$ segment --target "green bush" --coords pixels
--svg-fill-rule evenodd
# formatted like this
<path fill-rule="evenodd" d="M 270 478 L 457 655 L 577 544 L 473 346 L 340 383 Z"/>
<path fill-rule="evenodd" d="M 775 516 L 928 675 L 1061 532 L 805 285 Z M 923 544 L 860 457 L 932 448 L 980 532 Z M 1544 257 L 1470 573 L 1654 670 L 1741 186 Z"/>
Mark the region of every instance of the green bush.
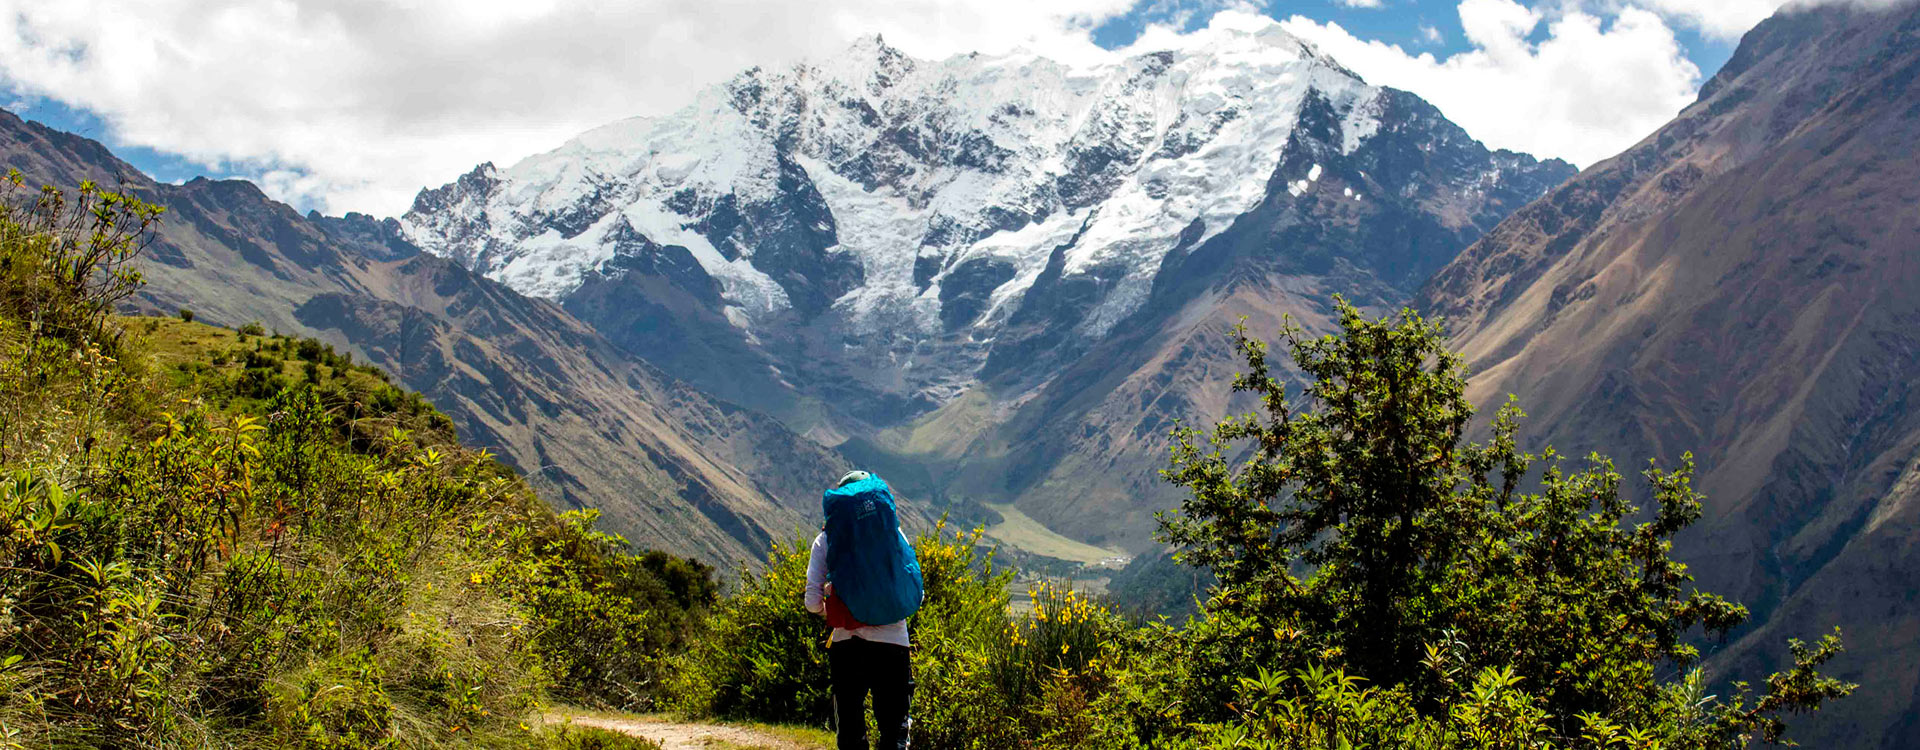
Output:
<path fill-rule="evenodd" d="M 1691 587 L 1685 567 L 1668 558 L 1672 537 L 1700 514 L 1689 462 L 1672 471 L 1645 471 L 1656 507 L 1644 522 L 1621 496 L 1619 475 L 1597 456 L 1578 472 L 1565 470 L 1551 451 L 1536 457 L 1516 450 L 1517 409 L 1503 408 L 1486 445 L 1461 440 L 1470 412 L 1460 368 L 1436 327 L 1407 312 L 1397 320 L 1369 320 L 1341 301 L 1340 334 L 1316 338 L 1285 330 L 1291 355 L 1308 380 L 1303 399 L 1290 398 L 1267 367 L 1265 344 L 1238 335 L 1250 369 L 1234 386 L 1255 394 L 1265 413 L 1229 419 L 1210 432 L 1179 430 L 1169 478 L 1192 493 L 1161 531 L 1182 562 L 1205 567 L 1215 581 L 1200 615 L 1176 626 L 1163 619 L 1136 627 L 1073 591 L 1040 585 L 1031 614 L 1015 618 L 1007 609 L 1007 576 L 978 551 L 979 533 L 917 538 L 929 596 L 914 620 L 915 742 L 939 748 L 1735 748 L 1781 737 L 1783 714 L 1813 709 L 1852 690 L 1816 670 L 1839 649 L 1837 634 L 1811 646 L 1793 641 L 1794 664 L 1756 698 L 1740 686 L 1724 699 L 1707 694 L 1688 633 L 1724 633 L 1744 617 L 1744 609 Z M 824 625 L 800 608 L 807 551 L 799 540 L 776 547 L 762 571 L 743 572 L 736 592 L 717 604 L 708 639 L 685 661 L 675 690 L 686 710 L 738 718 L 816 722 L 825 719 Z"/>
<path fill-rule="evenodd" d="M 1010 616 L 1008 591 L 1013 571 L 997 568 L 980 546 L 981 531 L 949 531 L 944 523 L 914 539 L 927 591 L 921 608 L 908 624 L 914 644 L 914 742 L 922 746 L 946 748 L 1012 748 L 1051 731 L 1056 718 L 1079 715 L 1092 690 L 1082 684 L 1107 649 L 1106 642 L 1125 633 L 1121 620 L 1077 592 L 1050 586 L 1036 587 L 1034 613 L 1017 621 Z M 829 632 L 822 619 L 805 611 L 803 602 L 809 538 L 775 545 L 762 569 L 741 571 L 735 591 L 717 604 L 701 640 L 681 662 L 675 684 L 676 708 L 698 715 L 820 725 L 830 718 L 826 642 Z"/>
<path fill-rule="evenodd" d="M 699 641 L 680 659 L 672 691 L 674 707 L 694 714 L 776 722 L 819 723 L 827 717 L 829 701 L 825 644 L 827 633 L 819 618 L 805 611 L 803 597 L 810 539 L 797 539 L 790 543 L 776 543 L 768 554 L 765 567 L 758 571 L 741 569 L 733 593 L 716 604 Z"/>
<path fill-rule="evenodd" d="M 1014 572 L 996 567 L 990 554 L 984 554 L 979 546 L 982 531 L 949 531 L 943 522 L 930 532 L 914 539 L 926 588 L 922 607 L 909 623 L 914 646 L 913 667 L 918 686 L 914 698 L 913 742 L 926 747 L 987 748 L 1014 746 L 1025 729 L 1016 712 L 1021 696 L 1006 694 L 1002 688 L 1028 672 L 1015 648 L 1007 588 Z M 825 632 L 817 616 L 809 623 L 818 632 Z"/>
<path fill-rule="evenodd" d="M 129 196 L 100 190 L 93 182 L 83 182 L 72 194 L 49 186 L 31 192 L 18 170 L 10 170 L 0 185 L 0 314 L 24 325 L 31 340 L 20 351 L 29 361 L 35 356 L 37 340 L 46 336 L 72 345 L 87 341 L 112 353 L 119 341 L 119 332 L 110 329 L 109 319 L 116 305 L 131 296 L 144 282 L 132 263 L 150 240 L 164 210 Z"/>
<path fill-rule="evenodd" d="M 277 745 L 315 750 L 355 750 L 395 746 L 393 707 L 384 690 L 382 669 L 369 652 L 362 651 L 310 666 L 296 674 L 281 676 L 269 690 L 267 713 Z"/>
<path fill-rule="evenodd" d="M 690 647 L 696 635 L 696 624 L 715 600 L 717 588 L 709 566 L 657 552 L 632 555 L 624 538 L 593 530 L 596 511 L 573 511 L 561 515 L 556 523 L 531 523 L 505 528 L 489 542 L 495 546 L 494 563 L 474 574 L 510 594 L 531 615 L 524 636 L 560 696 L 576 702 L 628 709 L 653 709 L 664 699 L 668 672 L 667 656 Z"/>
<path fill-rule="evenodd" d="M 458 446 L 446 416 L 322 343 L 261 334 L 237 341 L 182 319 L 123 328 L 105 312 L 140 279 L 120 265 L 136 253 L 157 210 L 86 186 L 76 204 L 44 191 L 32 207 L 0 209 L 0 689 L 0 748 L 53 746 L 494 747 L 647 747 L 647 743 L 588 732 L 535 732 L 526 725 L 550 696 L 620 704 L 657 687 L 662 653 L 685 643 L 694 617 L 714 596 L 706 567 L 658 553 L 631 555 L 622 540 L 592 531 L 590 515 L 560 519 L 492 456 Z M 76 241 L 57 227 L 105 227 Z M 302 360 L 302 377 L 287 377 L 285 362 Z M 164 356 L 175 366 L 153 371 L 145 363 Z"/>
<path fill-rule="evenodd" d="M 1676 471 L 1645 470 L 1656 506 L 1648 521 L 1628 525 L 1640 511 L 1624 499 L 1612 463 L 1594 455 L 1583 470 L 1567 472 L 1551 448 L 1539 457 L 1517 449 L 1518 410 L 1510 403 L 1496 415 L 1487 444 L 1462 441 L 1472 411 L 1459 358 L 1447 350 L 1441 329 L 1407 310 L 1396 319 L 1369 320 L 1340 300 L 1341 334 L 1310 338 L 1292 326 L 1282 331 L 1294 362 L 1308 378 L 1301 399 L 1293 399 L 1267 366 L 1265 345 L 1237 331 L 1239 349 L 1251 367 L 1233 387 L 1254 394 L 1264 413 L 1226 420 L 1210 433 L 1179 430 L 1169 479 L 1191 491 L 1178 516 L 1163 523 L 1163 539 L 1181 549 L 1180 559 L 1212 569 L 1219 581 L 1206 613 L 1219 627 L 1202 628 L 1190 691 L 1214 706 L 1260 673 L 1295 674 L 1331 669 L 1403 696 L 1421 717 L 1453 717 L 1494 679 L 1540 718 L 1512 741 L 1539 734 L 1575 738 L 1598 719 L 1655 733 L 1677 726 L 1664 674 L 1687 674 L 1699 659 L 1687 633 L 1724 634 L 1746 617 L 1745 609 L 1693 588 L 1685 566 L 1668 558 L 1673 536 L 1700 516 L 1700 497 L 1691 489 L 1691 456 Z M 1852 689 L 1813 670 L 1839 649 L 1836 636 L 1815 649 L 1796 649 L 1796 665 L 1769 681 L 1777 688 L 1748 707 L 1745 691 L 1685 719 L 1710 728 L 1691 739 L 1701 746 L 1738 747 L 1756 733 L 1772 741 L 1782 729 L 1778 713 L 1811 709 Z M 1501 715 L 1484 706 L 1475 723 L 1492 726 Z M 1537 462 L 1539 492 L 1522 492 Z M 1190 714 L 1203 721 L 1224 718 L 1217 708 Z"/>

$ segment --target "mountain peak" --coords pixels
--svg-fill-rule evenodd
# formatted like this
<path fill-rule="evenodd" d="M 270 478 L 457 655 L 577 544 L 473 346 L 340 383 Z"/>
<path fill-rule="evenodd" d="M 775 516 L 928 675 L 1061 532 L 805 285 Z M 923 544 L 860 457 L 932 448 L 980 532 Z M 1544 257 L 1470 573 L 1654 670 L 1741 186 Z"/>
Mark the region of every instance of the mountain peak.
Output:
<path fill-rule="evenodd" d="M 1207 242 L 1268 198 L 1283 170 L 1290 202 L 1312 194 L 1323 169 L 1380 133 L 1384 89 L 1368 86 L 1271 22 L 1215 23 L 1197 46 L 1140 53 L 1092 66 L 1074 66 L 1023 53 L 960 55 L 937 61 L 909 57 L 876 35 L 856 40 L 845 53 L 781 70 L 750 68 L 668 117 L 616 123 L 494 174 L 483 169 L 450 186 L 427 192 L 403 221 L 413 242 L 535 296 L 565 300 L 584 284 L 641 268 L 671 268 L 684 293 L 704 300 L 716 284 L 725 303 L 716 314 L 756 349 L 803 326 L 830 326 L 849 367 L 901 374 L 894 384 L 921 408 L 947 400 L 972 382 L 1005 332 L 1035 314 L 1029 297 L 1074 287 L 1070 301 L 1045 303 L 1060 330 L 1095 342 L 1142 306 L 1170 252 Z M 1340 178 L 1330 200 L 1353 202 L 1387 191 L 1357 170 Z M 1500 166 L 1482 149 L 1461 157 L 1499 175 L 1532 165 Z M 1383 164 L 1385 176 L 1426 157 L 1409 154 Z M 681 247 L 671 262 L 622 260 Z M 1294 166 L 1283 155 L 1315 142 Z"/>
<path fill-rule="evenodd" d="M 845 49 L 844 55 L 852 57 L 881 57 L 902 54 L 899 50 L 888 45 L 880 32 L 857 36 Z"/>

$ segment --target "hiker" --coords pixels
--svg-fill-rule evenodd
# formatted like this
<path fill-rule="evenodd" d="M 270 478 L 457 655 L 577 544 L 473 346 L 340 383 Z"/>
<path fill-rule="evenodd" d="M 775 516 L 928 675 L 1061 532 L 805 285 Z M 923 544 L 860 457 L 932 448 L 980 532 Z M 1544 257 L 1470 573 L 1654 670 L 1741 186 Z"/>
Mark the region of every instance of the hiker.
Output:
<path fill-rule="evenodd" d="M 827 643 L 834 719 L 838 750 L 867 750 L 864 702 L 871 691 L 880 745 L 885 750 L 906 750 L 910 740 L 910 702 L 913 686 L 907 618 L 918 609 L 923 595 L 923 583 L 915 551 L 899 527 L 893 495 L 884 481 L 866 471 L 851 471 L 823 495 L 824 528 L 811 545 L 804 604 L 810 612 L 824 615 L 832 632 Z"/>

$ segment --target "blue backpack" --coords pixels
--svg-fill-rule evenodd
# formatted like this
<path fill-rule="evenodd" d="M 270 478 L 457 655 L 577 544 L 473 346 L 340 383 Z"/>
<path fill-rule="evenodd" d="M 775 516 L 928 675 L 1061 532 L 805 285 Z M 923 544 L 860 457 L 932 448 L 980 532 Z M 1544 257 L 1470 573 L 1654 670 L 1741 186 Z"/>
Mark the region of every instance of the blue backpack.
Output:
<path fill-rule="evenodd" d="M 888 624 L 907 619 L 920 607 L 924 585 L 916 552 L 900 532 L 894 498 L 887 484 L 876 475 L 825 491 L 823 498 L 826 537 L 828 541 L 827 580 L 833 583 L 835 597 L 841 599 L 855 619 L 869 625 Z"/>

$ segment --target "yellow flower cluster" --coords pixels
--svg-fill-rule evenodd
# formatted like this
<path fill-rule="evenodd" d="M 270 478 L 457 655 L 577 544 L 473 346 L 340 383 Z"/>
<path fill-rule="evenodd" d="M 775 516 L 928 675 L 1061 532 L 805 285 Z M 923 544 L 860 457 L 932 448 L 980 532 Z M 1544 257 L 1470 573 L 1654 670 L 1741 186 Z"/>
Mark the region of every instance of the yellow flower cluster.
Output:
<path fill-rule="evenodd" d="M 1044 581 L 1028 589 L 1028 594 L 1034 603 L 1033 618 L 1039 622 L 1051 622 L 1060 626 L 1066 626 L 1103 621 L 1111 614 L 1102 606 L 1069 587 L 1064 587 L 1050 582 Z"/>

